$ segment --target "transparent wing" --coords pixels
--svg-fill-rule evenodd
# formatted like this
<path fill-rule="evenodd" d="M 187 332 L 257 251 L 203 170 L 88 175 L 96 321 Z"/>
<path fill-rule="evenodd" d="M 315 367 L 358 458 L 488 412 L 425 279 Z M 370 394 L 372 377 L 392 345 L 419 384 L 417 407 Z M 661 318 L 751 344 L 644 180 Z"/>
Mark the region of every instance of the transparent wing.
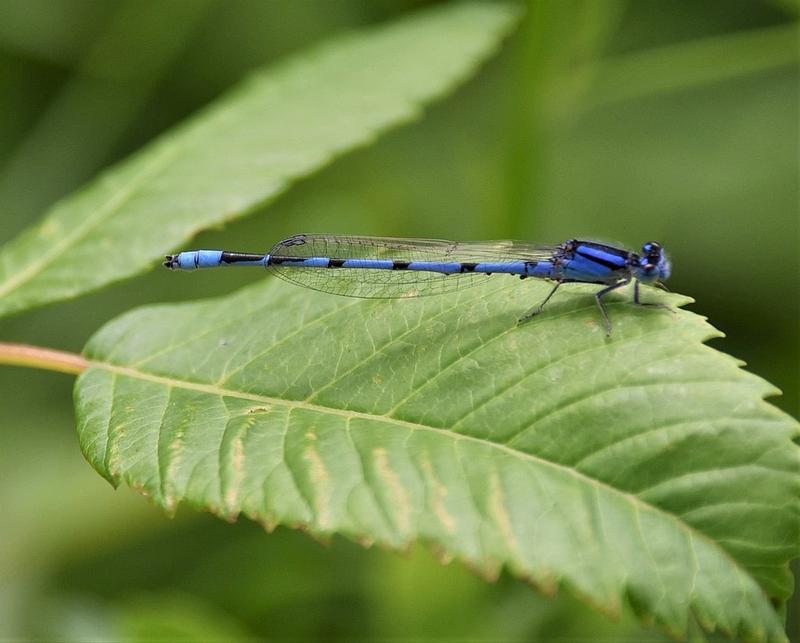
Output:
<path fill-rule="evenodd" d="M 296 258 L 323 257 L 337 259 L 378 259 L 406 261 L 477 262 L 492 262 L 535 261 L 549 259 L 558 246 L 537 246 L 525 242 L 504 240 L 471 242 L 457 242 L 445 240 L 311 234 L 301 234 L 281 241 L 270 250 L 270 255 Z M 302 268 L 272 264 L 269 269 L 284 280 L 316 290 L 339 295 L 367 298 L 403 298 L 441 294 L 472 286 L 487 279 L 487 274 L 475 273 L 447 274 L 421 271 L 336 268 Z"/>

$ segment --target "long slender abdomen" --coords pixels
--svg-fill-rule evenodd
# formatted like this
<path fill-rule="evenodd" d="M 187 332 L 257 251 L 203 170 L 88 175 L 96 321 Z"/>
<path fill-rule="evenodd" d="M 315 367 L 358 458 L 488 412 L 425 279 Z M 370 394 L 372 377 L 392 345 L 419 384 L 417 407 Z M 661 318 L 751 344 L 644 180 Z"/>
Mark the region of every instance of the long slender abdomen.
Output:
<path fill-rule="evenodd" d="M 387 259 L 358 258 L 348 259 L 317 257 L 304 258 L 268 255 L 266 265 L 301 268 L 328 268 L 362 270 L 388 270 L 395 271 L 402 270 L 446 274 L 483 273 L 514 274 L 524 276 L 549 276 L 552 269 L 552 264 L 545 262 L 512 261 L 508 262 L 453 262 L 431 261 L 406 261 Z"/>

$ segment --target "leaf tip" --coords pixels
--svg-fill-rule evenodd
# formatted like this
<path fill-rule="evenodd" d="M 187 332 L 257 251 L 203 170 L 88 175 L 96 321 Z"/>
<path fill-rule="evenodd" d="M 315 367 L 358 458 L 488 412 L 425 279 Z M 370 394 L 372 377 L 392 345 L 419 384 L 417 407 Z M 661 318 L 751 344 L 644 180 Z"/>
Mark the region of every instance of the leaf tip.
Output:
<path fill-rule="evenodd" d="M 430 543 L 430 550 L 439 563 L 443 565 L 448 565 L 454 560 L 454 555 L 443 545 L 436 543 Z"/>
<path fill-rule="evenodd" d="M 248 513 L 247 517 L 252 520 L 261 525 L 262 528 L 268 533 L 274 532 L 278 525 L 278 521 L 272 514 Z"/>

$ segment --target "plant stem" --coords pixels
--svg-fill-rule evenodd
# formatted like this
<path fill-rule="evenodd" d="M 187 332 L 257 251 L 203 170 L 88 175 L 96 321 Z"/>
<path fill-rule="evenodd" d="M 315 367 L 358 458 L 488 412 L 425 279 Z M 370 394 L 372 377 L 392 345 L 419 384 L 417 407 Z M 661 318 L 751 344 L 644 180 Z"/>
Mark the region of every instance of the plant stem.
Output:
<path fill-rule="evenodd" d="M 87 368 L 88 362 L 85 358 L 78 354 L 52 349 L 22 344 L 0 342 L 0 364 L 5 364 L 30 367 L 73 374 L 79 374 Z"/>

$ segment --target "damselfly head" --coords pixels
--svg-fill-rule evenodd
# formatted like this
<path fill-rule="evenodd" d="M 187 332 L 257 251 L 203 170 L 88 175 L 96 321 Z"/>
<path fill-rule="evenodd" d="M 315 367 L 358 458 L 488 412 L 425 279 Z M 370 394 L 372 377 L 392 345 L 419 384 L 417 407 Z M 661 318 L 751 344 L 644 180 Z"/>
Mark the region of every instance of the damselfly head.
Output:
<path fill-rule="evenodd" d="M 652 241 L 644 244 L 642 248 L 642 252 L 636 267 L 636 276 L 640 281 L 645 282 L 665 281 L 670 277 L 671 271 L 671 263 L 661 245 L 656 242 Z"/>

